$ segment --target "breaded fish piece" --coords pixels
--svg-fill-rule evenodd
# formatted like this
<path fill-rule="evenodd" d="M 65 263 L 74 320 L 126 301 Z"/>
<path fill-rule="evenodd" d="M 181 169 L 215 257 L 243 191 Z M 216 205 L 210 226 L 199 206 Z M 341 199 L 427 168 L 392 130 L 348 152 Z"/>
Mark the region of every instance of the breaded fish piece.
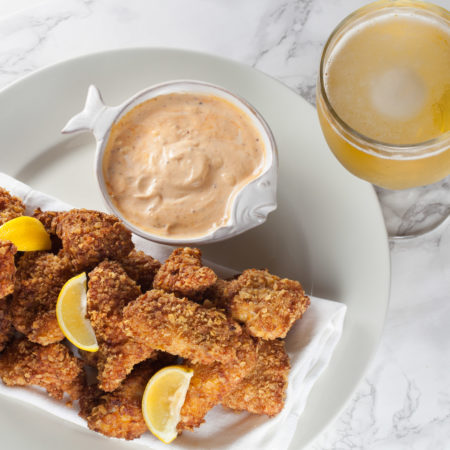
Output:
<path fill-rule="evenodd" d="M 33 212 L 33 217 L 39 220 L 43 225 L 50 237 L 52 245 L 51 250 L 55 254 L 60 251 L 62 247 L 62 243 L 61 239 L 57 236 L 56 231 L 56 225 L 54 221 L 55 218 L 58 217 L 61 212 L 53 211 L 42 211 L 39 207 Z"/>
<path fill-rule="evenodd" d="M 15 261 L 14 257 L 17 252 L 16 247 L 12 243 L 8 241 L 4 241 L 0 240 L 0 303 L 2 303 L 4 298 L 10 294 L 14 291 L 15 274 L 16 272 Z"/>
<path fill-rule="evenodd" d="M 127 334 L 144 345 L 189 359 L 194 363 L 209 364 L 215 362 L 230 363 L 238 360 L 236 352 L 242 341 L 251 337 L 244 335 L 240 325 L 228 318 L 224 313 L 214 309 L 209 309 L 202 306 L 185 298 L 178 298 L 174 294 L 165 292 L 161 290 L 151 290 L 139 297 L 124 308 L 124 326 Z"/>
<path fill-rule="evenodd" d="M 53 211 L 42 211 L 39 207 L 33 211 L 33 217 L 37 219 L 41 222 L 48 233 L 52 235 L 56 235 L 56 224 L 53 220 L 61 214 L 61 212 Z"/>
<path fill-rule="evenodd" d="M 165 365 L 160 361 L 145 361 L 134 368 L 133 370 L 116 390 L 112 392 L 106 393 L 99 389 L 97 385 L 93 385 L 83 392 L 80 399 L 80 411 L 79 415 L 87 421 L 88 427 L 92 430 L 103 434 L 110 437 L 121 438 L 128 440 L 136 439 L 148 430 L 148 429 L 143 417 L 141 404 L 144 391 L 149 380 L 154 373 Z"/>
<path fill-rule="evenodd" d="M 3 350 L 12 337 L 14 332 L 9 311 L 9 298 L 6 298 L 0 301 L 0 352 Z"/>
<path fill-rule="evenodd" d="M 81 209 L 75 209 L 62 213 L 55 217 L 52 223 L 56 228 L 56 233 L 62 241 L 63 250 L 71 259 L 72 263 L 78 271 L 91 269 L 97 264 L 106 259 L 110 259 L 119 260 L 127 256 L 134 247 L 131 238 L 131 233 L 115 216 L 96 211 Z"/>
<path fill-rule="evenodd" d="M 61 341 L 64 337 L 56 319 L 56 303 L 62 286 L 76 273 L 68 258 L 59 256 L 46 252 L 27 252 L 20 259 L 17 267 L 15 287 L 10 306 L 12 321 L 15 328 L 27 336 L 30 341 L 45 345 Z"/>
<path fill-rule="evenodd" d="M 151 289 L 155 275 L 161 266 L 161 263 L 157 260 L 141 251 L 133 249 L 126 257 L 122 258 L 119 262 L 130 278 L 134 280 L 140 287 L 142 292 L 145 292 Z"/>
<path fill-rule="evenodd" d="M 99 386 L 103 391 L 114 391 L 131 371 L 134 365 L 157 354 L 152 349 L 135 341 L 126 335 L 122 327 L 123 309 L 129 302 L 136 299 L 141 293 L 139 286 L 129 277 L 119 263 L 105 260 L 89 273 L 87 301 L 87 315 L 94 329 L 100 349 L 96 354 Z"/>
<path fill-rule="evenodd" d="M 215 363 L 210 365 L 194 364 L 188 361 L 186 365 L 194 370 L 186 396 L 185 401 L 181 409 L 180 416 L 180 420 L 177 426 L 178 431 L 191 430 L 198 427 L 204 422 L 204 418 L 208 411 L 221 402 L 225 395 L 229 393 L 253 370 L 256 363 L 256 346 L 252 339 L 246 336 L 236 349 L 238 359 L 235 363 L 227 364 Z"/>
<path fill-rule="evenodd" d="M 274 340 L 270 341 L 258 340 L 257 361 L 255 366 L 251 372 L 229 393 L 221 401 L 222 405 L 235 410 L 244 410 L 256 414 L 264 414 L 270 417 L 274 416 L 280 412 L 283 408 L 286 395 L 290 365 L 289 358 L 285 350 L 285 345 L 283 340 Z"/>
<path fill-rule="evenodd" d="M 217 278 L 216 282 L 211 286 L 204 292 L 202 302 L 204 306 L 209 308 L 213 307 L 223 311 L 228 315 L 231 316 L 230 307 L 230 301 L 232 297 L 232 293 L 229 288 L 232 281 L 224 280 L 220 278 Z"/>
<path fill-rule="evenodd" d="M 37 385 L 46 389 L 50 396 L 56 399 L 62 399 L 65 392 L 74 400 L 78 399 L 84 386 L 84 374 L 81 361 L 70 353 L 68 348 L 59 343 L 43 346 L 29 341 L 25 337 L 10 344 L 0 356 L 0 377 L 7 386 L 16 386 Z"/>
<path fill-rule="evenodd" d="M 25 211 L 25 207 L 22 201 L 17 197 L 13 196 L 5 189 L 0 187 L 0 225 L 1 225 L 15 218 L 23 215 Z"/>
<path fill-rule="evenodd" d="M 172 292 L 179 296 L 194 297 L 200 294 L 215 283 L 217 277 L 213 270 L 202 265 L 200 249 L 186 247 L 175 249 L 158 271 L 153 282 L 154 289 L 161 289 L 168 292 Z"/>
<path fill-rule="evenodd" d="M 229 311 L 234 319 L 244 324 L 251 335 L 265 339 L 284 338 L 294 322 L 301 318 L 311 302 L 299 282 L 287 279 L 283 279 L 271 274 L 267 270 L 247 269 L 237 279 L 230 282 L 226 288 L 226 295 L 229 299 Z"/>

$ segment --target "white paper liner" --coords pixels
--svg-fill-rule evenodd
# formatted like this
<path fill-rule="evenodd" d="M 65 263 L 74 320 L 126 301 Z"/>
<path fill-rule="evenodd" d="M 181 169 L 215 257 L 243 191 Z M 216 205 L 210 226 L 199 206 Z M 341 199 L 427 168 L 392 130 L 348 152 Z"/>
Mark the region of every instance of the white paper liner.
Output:
<path fill-rule="evenodd" d="M 243 412 L 235 413 L 220 406 L 213 408 L 207 415 L 205 423 L 193 433 L 185 432 L 169 446 L 174 449 L 227 449 L 238 450 L 261 449 L 287 449 L 295 432 L 298 419 L 305 407 L 308 396 L 314 384 L 326 367 L 341 336 L 347 307 L 342 303 L 311 297 L 311 304 L 302 319 L 296 322 L 286 338 L 286 347 L 292 366 L 290 373 L 285 406 L 281 413 L 272 419 Z M 54 401 L 41 388 L 27 387 L 7 387 L 0 382 L 0 406 L 2 395 L 29 403 L 58 417 L 86 428 L 86 422 L 77 415 L 77 407 L 69 408 L 62 402 Z M 31 214 L 38 206 L 43 210 L 66 210 L 72 208 L 68 204 L 33 189 L 6 174 L 0 173 L 0 186 L 22 199 L 26 206 L 26 213 Z M 163 262 L 173 249 L 133 236 L 137 247 Z M 160 442 L 149 433 L 145 433 L 142 437 L 131 442 L 130 447 L 167 450 L 168 446 Z M 204 261 L 205 265 L 212 267 L 220 277 L 228 277 L 235 273 L 233 270 Z"/>

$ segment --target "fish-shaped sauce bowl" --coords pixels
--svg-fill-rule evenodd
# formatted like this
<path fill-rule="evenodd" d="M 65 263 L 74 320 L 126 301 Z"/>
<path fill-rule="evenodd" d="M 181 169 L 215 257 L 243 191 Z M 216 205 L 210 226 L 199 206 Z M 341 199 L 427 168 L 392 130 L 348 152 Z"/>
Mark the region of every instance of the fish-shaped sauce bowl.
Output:
<path fill-rule="evenodd" d="M 97 142 L 95 158 L 95 171 L 102 194 L 110 211 L 120 218 L 132 232 L 144 238 L 160 243 L 171 245 L 202 244 L 217 242 L 240 234 L 265 222 L 269 213 L 275 210 L 277 205 L 276 198 L 278 161 L 276 143 L 269 127 L 261 115 L 245 100 L 223 88 L 206 82 L 187 80 L 176 80 L 152 86 L 144 90 L 117 106 L 106 106 L 98 89 L 92 84 L 89 88 L 84 109 L 69 120 L 61 133 L 73 133 L 83 131 L 91 131 Z M 229 102 L 247 117 L 260 137 L 264 148 L 264 158 L 258 169 L 258 173 L 231 195 L 227 205 L 227 210 L 220 225 L 210 228 L 203 234 L 188 234 L 171 236 L 167 234 L 154 232 L 138 224 L 118 207 L 112 197 L 106 180 L 103 161 L 112 129 L 128 113 L 149 100 L 158 97 L 179 93 L 184 93 L 211 96 Z M 125 185 L 136 181 L 128 179 Z"/>

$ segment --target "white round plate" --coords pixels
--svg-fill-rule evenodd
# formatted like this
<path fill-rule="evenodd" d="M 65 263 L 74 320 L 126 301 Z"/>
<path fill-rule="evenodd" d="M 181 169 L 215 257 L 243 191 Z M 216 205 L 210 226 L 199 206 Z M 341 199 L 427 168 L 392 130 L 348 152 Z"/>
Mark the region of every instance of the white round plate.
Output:
<path fill-rule="evenodd" d="M 31 186 L 79 207 L 104 209 L 93 171 L 94 139 L 89 134 L 73 137 L 61 136 L 60 131 L 67 120 L 82 109 L 88 86 L 93 83 L 100 88 L 107 104 L 117 104 L 150 85 L 173 79 L 197 79 L 220 85 L 245 98 L 264 116 L 273 132 L 279 149 L 279 181 L 278 208 L 264 225 L 228 241 L 203 247 L 204 256 L 220 264 L 238 269 L 264 267 L 277 274 L 300 280 L 309 293 L 343 302 L 348 306 L 343 336 L 327 369 L 314 387 L 299 421 L 292 448 L 301 448 L 313 439 L 338 414 L 355 389 L 376 349 L 382 330 L 388 303 L 390 276 L 389 250 L 383 219 L 373 188 L 349 174 L 333 157 L 322 136 L 315 110 L 299 96 L 277 81 L 247 66 L 213 56 L 179 50 L 141 48 L 112 51 L 75 58 L 33 73 L 0 92 L 0 170 L 18 178 Z M 10 399 L 0 398 L 0 432 L 2 448 L 65 449 L 112 449 L 133 448 L 135 444 L 110 439 L 69 424 L 27 405 L 13 403 Z"/>

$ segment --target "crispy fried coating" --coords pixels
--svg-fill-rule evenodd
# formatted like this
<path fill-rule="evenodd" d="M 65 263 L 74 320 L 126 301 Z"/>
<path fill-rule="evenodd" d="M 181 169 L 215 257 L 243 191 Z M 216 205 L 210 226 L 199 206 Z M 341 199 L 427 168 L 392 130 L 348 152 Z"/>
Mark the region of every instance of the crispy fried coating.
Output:
<path fill-rule="evenodd" d="M 9 311 L 9 298 L 6 298 L 0 301 L 0 352 L 2 351 L 13 336 L 13 328 Z"/>
<path fill-rule="evenodd" d="M 56 235 L 56 225 L 54 219 L 59 216 L 62 212 L 52 211 L 42 211 L 39 207 L 33 212 L 33 216 L 41 222 L 48 233 L 52 235 Z"/>
<path fill-rule="evenodd" d="M 189 359 L 194 363 L 209 364 L 216 362 L 229 363 L 237 360 L 236 352 L 242 340 L 249 339 L 243 332 L 239 325 L 220 311 L 206 308 L 185 298 L 178 298 L 173 294 L 158 290 L 151 290 L 139 297 L 124 308 L 124 326 L 127 334 L 147 346 Z"/>
<path fill-rule="evenodd" d="M 92 268 L 103 260 L 108 259 L 120 260 L 128 255 L 134 246 L 131 240 L 131 232 L 114 216 L 100 212 L 81 209 L 75 209 L 62 213 L 55 217 L 52 223 L 56 228 L 56 233 L 62 241 L 64 251 L 71 259 L 74 266 L 79 270 L 87 270 Z"/>
<path fill-rule="evenodd" d="M 15 264 L 14 256 L 17 251 L 16 247 L 12 243 L 8 241 L 4 241 L 0 240 L 0 304 L 6 296 L 10 294 L 14 291 L 14 285 L 16 269 Z"/>
<path fill-rule="evenodd" d="M 124 307 L 131 301 L 137 298 L 141 293 L 139 286 L 129 277 L 119 263 L 106 260 L 89 273 L 87 304 L 87 315 L 90 320 L 95 332 L 99 346 L 99 350 L 96 355 L 99 385 L 102 390 L 109 392 L 115 390 L 131 371 L 134 365 L 152 356 L 156 353 L 149 347 L 135 341 L 126 335 L 122 327 L 122 316 Z"/>
<path fill-rule="evenodd" d="M 17 267 L 15 287 L 10 307 L 13 325 L 19 331 L 27 336 L 30 341 L 45 345 L 61 341 L 64 337 L 56 318 L 56 304 L 59 293 L 65 282 L 75 275 L 74 269 L 67 257 L 62 257 L 46 252 L 27 252 L 20 259 Z"/>
<path fill-rule="evenodd" d="M 237 279 L 230 282 L 226 289 L 226 295 L 229 299 L 229 309 L 233 318 L 245 325 L 251 335 L 265 339 L 284 338 L 294 322 L 300 318 L 309 306 L 310 302 L 299 282 L 287 279 L 283 279 L 271 274 L 266 270 L 247 269 Z"/>
<path fill-rule="evenodd" d="M 152 375 L 164 365 L 159 361 L 145 361 L 135 367 L 131 373 L 114 392 L 106 393 L 99 389 L 97 385 L 93 385 L 83 392 L 80 399 L 80 411 L 79 415 L 86 420 L 89 428 L 110 437 L 120 438 L 131 440 L 139 437 L 148 429 L 143 417 L 141 404 L 144 391 L 147 384 Z"/>
<path fill-rule="evenodd" d="M 255 343 L 247 335 L 247 339 L 242 339 L 239 346 L 236 348 L 238 360 L 235 362 L 227 364 L 216 363 L 208 365 L 194 364 L 188 361 L 186 365 L 194 370 L 184 403 L 181 409 L 180 416 L 180 420 L 177 426 L 178 431 L 191 430 L 200 426 L 204 421 L 205 416 L 209 410 L 221 402 L 225 395 L 229 393 L 254 369 L 257 357 Z"/>
<path fill-rule="evenodd" d="M 221 403 L 225 406 L 235 410 L 244 410 L 256 414 L 264 414 L 271 417 L 276 415 L 283 409 L 287 386 L 290 367 L 289 358 L 285 350 L 285 345 L 283 340 L 275 340 L 269 341 L 259 340 L 258 344 L 257 359 L 256 365 L 250 373 L 229 393 L 224 397 Z"/>
<path fill-rule="evenodd" d="M 39 207 L 34 211 L 33 216 L 41 222 L 49 235 L 52 243 L 51 251 L 56 254 L 60 251 L 62 247 L 62 243 L 60 238 L 56 234 L 56 225 L 54 219 L 61 213 L 56 211 L 42 211 Z"/>
<path fill-rule="evenodd" d="M 193 297 L 193 299 L 215 283 L 217 277 L 211 269 L 202 265 L 201 258 L 201 253 L 199 249 L 186 247 L 175 249 L 158 271 L 153 282 L 154 289 L 161 289 L 165 291 L 174 293 L 179 296 Z"/>
<path fill-rule="evenodd" d="M 25 211 L 25 207 L 22 201 L 17 197 L 13 196 L 5 189 L 0 187 L 0 226 L 10 220 L 23 215 Z"/>
<path fill-rule="evenodd" d="M 230 302 L 232 295 L 229 288 L 231 281 L 224 280 L 220 278 L 217 278 L 216 282 L 205 291 L 202 299 L 203 306 L 210 308 L 216 308 L 224 311 L 227 315 L 231 315 L 230 310 Z"/>
<path fill-rule="evenodd" d="M 150 256 L 145 254 L 144 252 L 133 249 L 126 257 L 122 258 L 119 262 L 130 278 L 134 280 L 140 287 L 143 293 L 151 289 L 155 275 L 161 266 L 160 262 Z"/>
<path fill-rule="evenodd" d="M 122 317 L 123 308 L 131 301 L 137 298 L 141 293 L 139 286 L 130 278 L 118 262 L 105 260 L 89 273 L 87 304 L 87 315 L 95 331 L 97 338 L 104 342 L 115 344 L 128 338 L 121 329 L 119 325 Z"/>
<path fill-rule="evenodd" d="M 29 341 L 24 338 L 11 343 L 0 356 L 0 377 L 7 386 L 16 386 L 37 385 L 46 389 L 49 395 L 57 399 L 62 399 L 65 392 L 74 400 L 78 399 L 84 386 L 84 374 L 82 368 L 82 363 L 79 359 L 72 355 L 68 348 L 59 343 L 43 346 Z"/>

